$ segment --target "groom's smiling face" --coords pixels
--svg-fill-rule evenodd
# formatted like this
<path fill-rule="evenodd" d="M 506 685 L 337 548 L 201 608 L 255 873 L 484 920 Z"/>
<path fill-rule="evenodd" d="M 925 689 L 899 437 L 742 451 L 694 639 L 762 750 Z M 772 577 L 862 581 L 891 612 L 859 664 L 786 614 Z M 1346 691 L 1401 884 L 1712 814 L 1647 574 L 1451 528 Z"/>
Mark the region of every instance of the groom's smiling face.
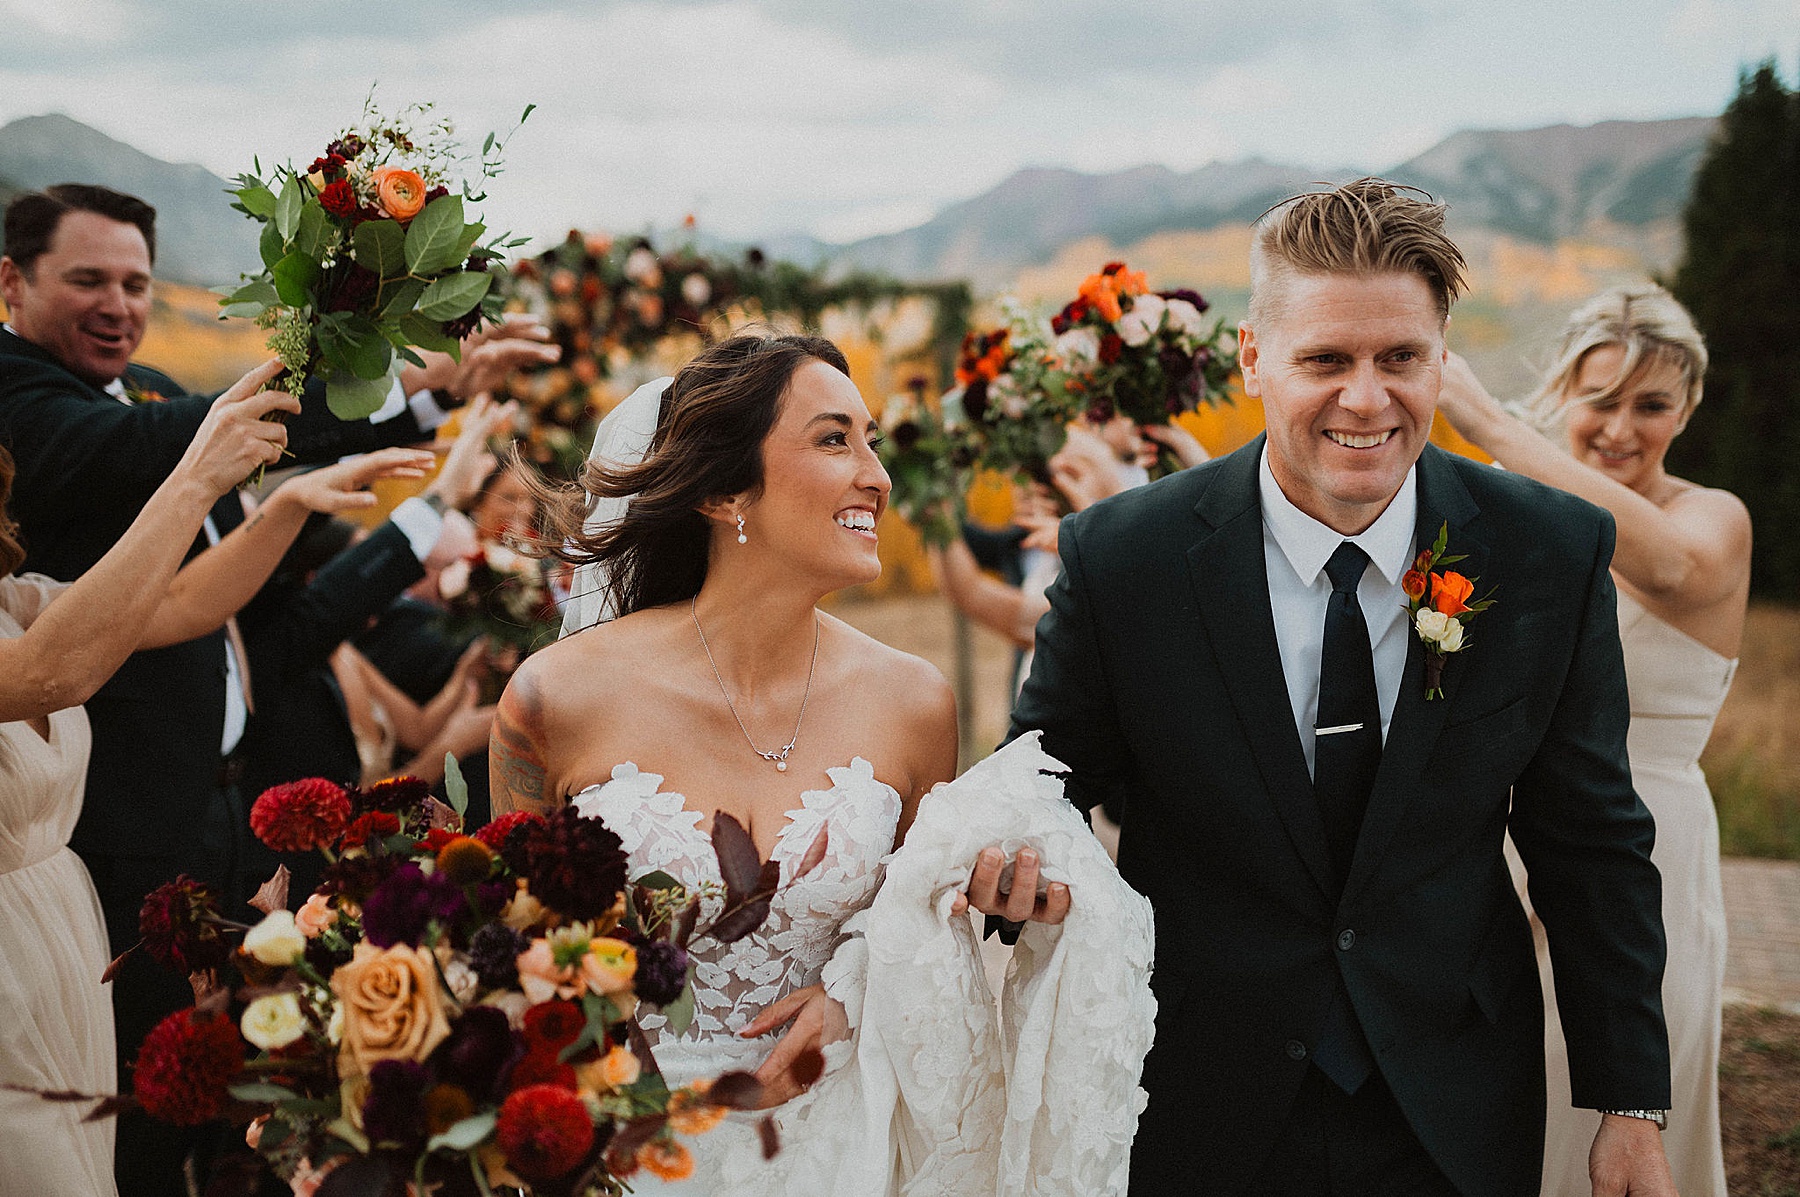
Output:
<path fill-rule="evenodd" d="M 1240 355 L 1246 393 L 1264 401 L 1270 469 L 1283 492 L 1296 506 L 1344 535 L 1353 535 L 1372 524 L 1396 493 L 1427 440 L 1436 407 L 1446 355 L 1445 318 L 1425 279 L 1412 273 L 1306 274 L 1287 272 L 1269 283 L 1281 291 L 1255 326 L 1240 324 Z"/>

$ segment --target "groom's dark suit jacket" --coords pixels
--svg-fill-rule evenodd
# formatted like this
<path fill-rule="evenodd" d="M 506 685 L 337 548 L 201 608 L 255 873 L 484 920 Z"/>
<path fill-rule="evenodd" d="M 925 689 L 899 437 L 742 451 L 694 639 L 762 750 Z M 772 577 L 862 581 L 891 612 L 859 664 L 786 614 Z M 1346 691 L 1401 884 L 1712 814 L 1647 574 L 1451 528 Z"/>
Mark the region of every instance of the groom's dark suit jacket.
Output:
<path fill-rule="evenodd" d="M 1670 1094 L 1659 986 L 1665 956 L 1651 816 L 1632 790 L 1625 751 L 1628 707 L 1610 567 L 1614 530 L 1608 514 L 1564 493 L 1427 447 L 1418 466 L 1418 540 L 1426 545 L 1446 521 L 1457 569 L 1496 593 L 1443 673 L 1443 700 L 1425 701 L 1423 646 L 1412 636 L 1401 688 L 1349 876 L 1336 877 L 1285 688 L 1267 585 L 1257 484 L 1261 439 L 1235 454 L 1100 504 L 1062 524 L 1060 576 L 1014 716 L 1013 735 L 1040 727 L 1046 751 L 1069 765 L 1068 795 L 1083 808 L 1113 797 L 1125 807 L 1119 868 L 1155 906 L 1157 1034 L 1143 1077 L 1150 1099 L 1132 1155 L 1133 1193 L 1233 1192 L 1260 1168 L 1292 1104 L 1340 977 L 1387 1083 L 1423 1145 L 1464 1194 L 1536 1194 L 1545 1111 L 1541 1000 L 1529 928 L 1502 854 L 1508 828 L 1530 872 L 1532 901 L 1548 930 L 1577 1106 L 1664 1109 Z"/>
<path fill-rule="evenodd" d="M 124 375 L 128 387 L 167 399 L 130 406 L 72 374 L 43 348 L 0 329 L 0 439 L 18 466 L 8 510 L 19 525 L 28 556 L 21 569 L 73 581 L 110 549 L 183 455 L 212 402 L 212 396 L 190 395 L 167 375 L 135 364 Z M 200 805 L 218 788 L 225 709 L 225 635 L 217 631 L 180 645 L 134 654 L 86 705 L 94 736 L 86 798 L 73 843 L 78 851 L 130 857 L 165 855 L 193 834 Z M 324 406 L 322 391 L 305 395 L 302 412 L 288 421 L 293 462 L 318 462 L 387 445 L 429 439 L 409 412 L 379 425 L 337 421 Z M 242 507 L 233 493 L 213 507 L 221 535 L 241 521 Z"/>

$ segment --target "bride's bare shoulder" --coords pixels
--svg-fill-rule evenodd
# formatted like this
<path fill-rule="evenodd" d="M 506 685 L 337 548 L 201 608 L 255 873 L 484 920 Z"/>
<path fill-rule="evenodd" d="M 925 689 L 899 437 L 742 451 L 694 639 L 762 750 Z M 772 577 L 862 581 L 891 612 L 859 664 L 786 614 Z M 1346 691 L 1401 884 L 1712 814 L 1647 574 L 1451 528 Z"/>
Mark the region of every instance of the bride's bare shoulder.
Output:
<path fill-rule="evenodd" d="M 882 642 L 831 615 L 825 615 L 826 625 L 840 639 L 856 673 L 857 686 L 890 715 L 899 715 L 931 725 L 955 722 L 954 692 L 936 664 Z"/>

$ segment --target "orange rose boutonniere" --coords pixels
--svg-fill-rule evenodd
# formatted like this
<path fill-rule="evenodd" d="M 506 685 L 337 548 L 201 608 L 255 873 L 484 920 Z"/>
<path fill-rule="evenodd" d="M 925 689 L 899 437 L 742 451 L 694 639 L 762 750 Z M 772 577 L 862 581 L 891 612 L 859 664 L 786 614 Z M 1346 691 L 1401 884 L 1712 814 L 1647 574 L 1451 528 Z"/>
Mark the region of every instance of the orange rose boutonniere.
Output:
<path fill-rule="evenodd" d="M 1418 555 L 1411 570 L 1403 576 L 1401 586 L 1406 596 L 1409 619 L 1426 648 L 1426 700 L 1442 699 L 1442 674 L 1449 655 L 1464 650 L 1471 642 L 1465 628 L 1473 618 L 1493 605 L 1492 590 L 1482 600 L 1471 602 L 1476 580 L 1444 567 L 1463 560 L 1463 555 L 1446 555 L 1447 522 L 1440 530 L 1432 546 Z"/>

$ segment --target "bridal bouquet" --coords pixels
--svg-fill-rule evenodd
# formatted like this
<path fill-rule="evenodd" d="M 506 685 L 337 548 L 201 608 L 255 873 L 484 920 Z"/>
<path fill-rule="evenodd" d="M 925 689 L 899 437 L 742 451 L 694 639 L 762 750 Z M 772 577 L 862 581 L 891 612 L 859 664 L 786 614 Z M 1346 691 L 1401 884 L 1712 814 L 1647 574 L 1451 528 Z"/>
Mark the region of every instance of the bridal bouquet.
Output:
<path fill-rule="evenodd" d="M 891 481 L 890 504 L 920 533 L 927 544 L 942 547 L 960 536 L 961 505 L 977 450 L 965 427 L 952 426 L 925 398 L 926 380 L 918 377 L 910 382 L 908 391 L 890 397 L 882 409 L 880 421 L 884 436 L 878 453 Z"/>
<path fill-rule="evenodd" d="M 1072 399 L 1067 380 L 1057 371 L 1049 325 L 1010 298 L 1002 303 L 1005 321 L 1001 327 L 983 332 L 971 332 L 965 337 L 955 371 L 956 386 L 941 398 L 945 426 L 966 435 L 973 446 L 973 466 L 1048 482 L 1048 460 L 1063 446 L 1065 424 L 1075 415 L 1076 400 Z"/>
<path fill-rule="evenodd" d="M 454 140 L 450 122 L 431 117 L 432 105 L 418 105 L 390 120 L 367 105 L 362 125 L 341 132 L 308 167 L 279 166 L 264 179 L 260 165 L 236 179 L 234 207 L 261 223 L 262 270 L 222 296 L 222 315 L 251 317 L 270 331 L 268 343 L 288 372 L 283 384 L 296 394 L 311 376 L 323 374 L 329 408 L 342 420 L 365 418 L 382 406 L 404 361 L 422 365 L 417 348 L 458 354 L 460 339 L 500 314 L 491 268 L 505 250 L 524 242 L 499 238 L 480 245 L 486 226 L 468 218 L 464 203 L 485 198 L 470 181 L 452 177 L 472 159 Z M 499 173 L 504 144 L 490 134 L 473 164 L 482 183 Z"/>
<path fill-rule="evenodd" d="M 554 639 L 561 620 L 541 561 L 496 540 L 482 537 L 473 553 L 446 566 L 439 575 L 438 590 L 445 605 L 444 624 L 451 637 L 460 640 L 475 635 L 486 635 L 496 645 L 509 646 L 527 654 Z"/>
<path fill-rule="evenodd" d="M 549 816 L 513 812 L 466 836 L 456 811 L 432 800 L 417 779 L 395 778 L 359 791 L 314 778 L 272 788 L 258 798 L 249 817 L 255 834 L 276 851 L 320 850 L 329 862 L 321 888 L 290 912 L 285 868 L 251 902 L 264 916 L 249 926 L 227 919 L 209 887 L 184 877 L 150 893 L 141 912 L 142 948 L 193 980 L 198 1003 L 165 1019 L 148 1035 L 133 1067 L 133 1098 L 111 1099 L 103 1111 L 134 1100 L 156 1118 L 186 1126 L 221 1118 L 248 1123 L 247 1140 L 297 1192 L 337 1197 L 398 1192 L 489 1195 L 503 1185 L 537 1195 L 618 1194 L 639 1169 L 670 1180 L 691 1174 L 693 1159 L 680 1137 L 704 1133 L 732 1110 L 755 1107 L 762 1088 L 749 1073 L 669 1088 L 635 1017 L 644 1006 L 658 1008 L 678 1035 L 694 1014 L 689 947 L 702 938 L 731 943 L 760 927 L 779 885 L 779 865 L 761 861 L 746 830 L 719 813 L 712 837 L 723 881 L 689 889 L 662 872 L 627 881 L 627 858 L 615 833 L 568 806 Z M 823 831 L 794 876 L 815 868 L 825 851 Z M 467 797 L 451 761 L 450 793 L 459 808 Z M 763 1121 L 764 1154 L 777 1148 L 773 1122 Z"/>
<path fill-rule="evenodd" d="M 1220 320 L 1206 321 L 1207 301 L 1193 290 L 1149 291 L 1143 272 L 1130 270 L 1123 262 L 1111 262 L 1082 282 L 1077 295 L 1051 319 L 1056 380 L 1079 414 L 1100 425 L 1121 414 L 1141 425 L 1167 423 L 1172 416 L 1223 400 L 1235 363 L 1235 349 Z"/>

